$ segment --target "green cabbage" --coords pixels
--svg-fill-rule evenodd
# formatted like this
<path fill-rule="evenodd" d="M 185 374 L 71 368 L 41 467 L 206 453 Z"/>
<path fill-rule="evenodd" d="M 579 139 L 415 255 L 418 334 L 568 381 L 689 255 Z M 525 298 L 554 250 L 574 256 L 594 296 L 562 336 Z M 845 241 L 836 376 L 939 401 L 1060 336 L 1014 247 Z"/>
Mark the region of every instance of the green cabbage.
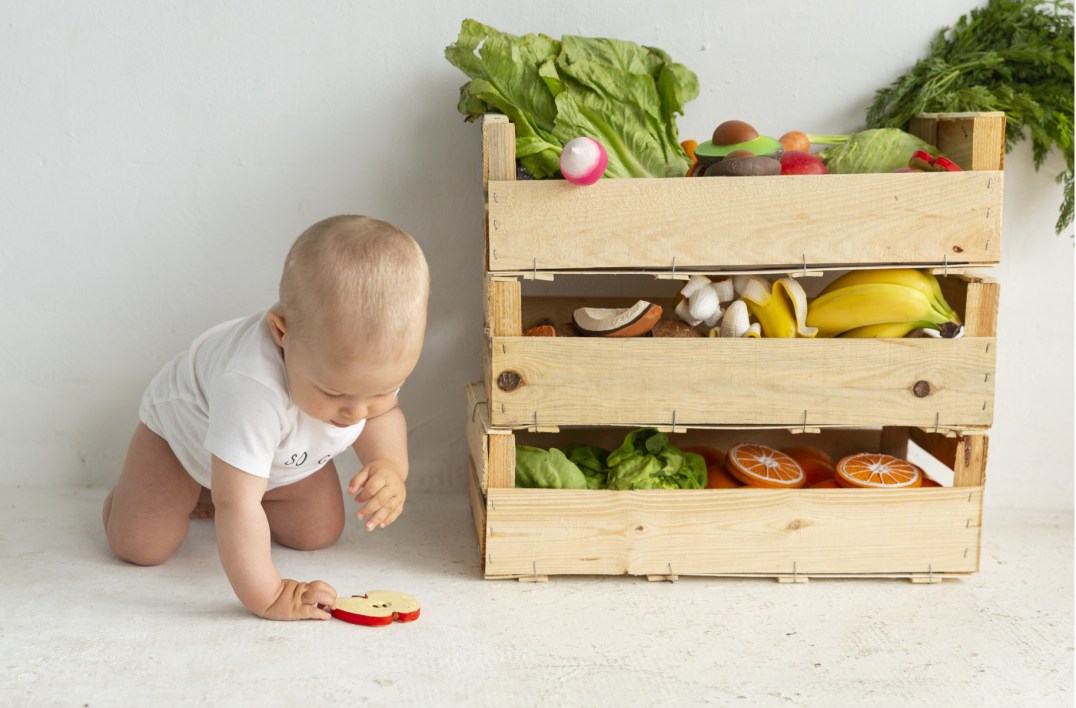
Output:
<path fill-rule="evenodd" d="M 824 160 L 827 170 L 832 174 L 875 173 L 892 172 L 899 168 L 908 167 L 911 156 L 916 150 L 923 150 L 934 156 L 938 156 L 938 149 L 913 135 L 897 128 L 881 128 L 862 131 L 845 136 L 830 136 L 835 141 L 840 138 L 841 143 L 823 150 L 819 154 Z"/>
<path fill-rule="evenodd" d="M 688 68 L 673 62 L 665 52 L 626 41 L 566 35 L 559 41 L 542 34 L 514 36 L 467 18 L 463 22 L 457 42 L 445 48 L 446 59 L 472 79 L 461 87 L 458 110 L 471 121 L 488 112 L 504 113 L 516 125 L 516 156 L 536 179 L 557 174 L 562 146 L 574 137 L 589 136 L 602 143 L 608 155 L 606 177 L 668 177 L 684 175 L 690 161 L 679 144 L 675 114 L 683 114 L 684 104 L 698 95 L 698 78 Z"/>

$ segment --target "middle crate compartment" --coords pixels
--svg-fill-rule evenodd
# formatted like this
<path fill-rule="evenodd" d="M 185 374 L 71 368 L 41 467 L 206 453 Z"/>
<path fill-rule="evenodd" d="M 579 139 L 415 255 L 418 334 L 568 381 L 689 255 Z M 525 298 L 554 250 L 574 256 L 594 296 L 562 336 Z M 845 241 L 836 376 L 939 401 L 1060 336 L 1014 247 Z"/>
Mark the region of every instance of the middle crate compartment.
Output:
<path fill-rule="evenodd" d="M 598 296 L 572 297 L 523 295 L 520 278 L 485 275 L 486 387 L 490 423 L 494 428 L 550 430 L 563 426 L 649 426 L 674 432 L 688 428 L 766 426 L 812 431 L 829 427 L 908 426 L 948 434 L 983 432 L 993 420 L 998 282 L 976 273 L 938 273 L 944 296 L 964 321 L 965 337 L 953 339 L 917 338 L 883 339 L 776 339 L 684 338 L 651 336 L 627 338 L 568 336 L 540 337 L 522 336 L 525 329 L 544 321 L 567 333 L 574 308 L 628 306 L 637 298 Z M 674 319 L 672 295 L 665 298 L 648 297 Z"/>

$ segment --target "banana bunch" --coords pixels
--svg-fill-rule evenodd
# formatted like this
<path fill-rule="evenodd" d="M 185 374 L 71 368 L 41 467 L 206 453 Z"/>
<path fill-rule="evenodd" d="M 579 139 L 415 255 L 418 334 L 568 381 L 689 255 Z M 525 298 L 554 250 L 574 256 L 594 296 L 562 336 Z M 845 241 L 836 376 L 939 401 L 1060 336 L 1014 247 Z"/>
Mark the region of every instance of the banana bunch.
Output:
<path fill-rule="evenodd" d="M 961 319 L 945 300 L 936 277 L 928 271 L 909 268 L 851 271 L 833 281 L 808 303 L 806 325 L 817 328 L 817 337 L 903 337 L 916 330 L 938 331 L 943 336 L 951 337 L 959 334 Z"/>

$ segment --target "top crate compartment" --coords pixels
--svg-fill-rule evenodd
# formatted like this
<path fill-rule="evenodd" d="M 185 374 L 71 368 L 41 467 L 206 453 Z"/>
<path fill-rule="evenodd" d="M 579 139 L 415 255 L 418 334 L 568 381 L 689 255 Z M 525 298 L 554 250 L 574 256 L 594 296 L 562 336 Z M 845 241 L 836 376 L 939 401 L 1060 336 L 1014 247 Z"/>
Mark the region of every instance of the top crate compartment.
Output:
<path fill-rule="evenodd" d="M 514 125 L 502 116 L 487 116 L 483 126 L 484 166 L 487 188 L 487 270 L 492 273 L 540 276 L 539 272 L 617 271 L 708 271 L 726 269 L 834 268 L 882 265 L 951 266 L 998 264 L 1000 258 L 1003 179 L 1004 117 L 1003 113 L 927 114 L 914 119 L 908 129 L 949 155 L 966 171 L 956 173 L 878 174 L 755 177 L 742 179 L 690 178 L 602 180 L 584 189 L 561 180 L 515 181 Z"/>

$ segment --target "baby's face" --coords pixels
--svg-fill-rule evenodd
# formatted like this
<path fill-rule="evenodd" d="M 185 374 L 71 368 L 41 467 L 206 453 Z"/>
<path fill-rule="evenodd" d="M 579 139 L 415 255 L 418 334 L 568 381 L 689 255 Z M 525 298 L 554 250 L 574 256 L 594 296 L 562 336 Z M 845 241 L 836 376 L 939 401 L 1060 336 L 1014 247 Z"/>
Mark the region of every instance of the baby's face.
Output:
<path fill-rule="evenodd" d="M 418 352 L 398 359 L 383 361 L 373 360 L 367 357 L 346 357 L 327 342 L 293 342 L 285 335 L 277 339 L 283 350 L 289 389 L 293 402 L 307 416 L 341 428 L 352 426 L 365 419 L 382 415 L 397 406 L 397 393 L 417 362 Z"/>

